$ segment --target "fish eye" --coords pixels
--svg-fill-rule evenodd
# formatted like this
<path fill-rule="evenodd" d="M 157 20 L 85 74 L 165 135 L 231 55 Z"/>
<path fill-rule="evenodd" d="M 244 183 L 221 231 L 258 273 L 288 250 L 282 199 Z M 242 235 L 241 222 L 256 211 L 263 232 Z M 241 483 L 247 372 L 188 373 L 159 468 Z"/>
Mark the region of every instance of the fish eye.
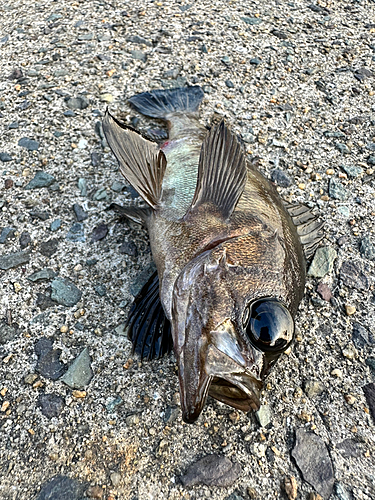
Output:
<path fill-rule="evenodd" d="M 248 309 L 248 319 L 246 331 L 253 345 L 262 351 L 267 352 L 280 353 L 286 350 L 292 341 L 294 336 L 294 321 L 289 311 L 281 302 L 276 299 L 265 298 L 254 302 Z"/>

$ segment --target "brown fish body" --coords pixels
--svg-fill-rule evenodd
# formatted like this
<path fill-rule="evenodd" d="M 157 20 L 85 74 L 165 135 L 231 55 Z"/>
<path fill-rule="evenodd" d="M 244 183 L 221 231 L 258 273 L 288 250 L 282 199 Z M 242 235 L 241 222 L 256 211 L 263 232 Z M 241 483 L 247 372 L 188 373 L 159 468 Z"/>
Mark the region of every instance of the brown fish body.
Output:
<path fill-rule="evenodd" d="M 293 221 L 273 186 L 246 160 L 239 141 L 222 123 L 209 132 L 197 122 L 196 108 L 185 104 L 189 112 L 184 114 L 177 109 L 162 116 L 169 122 L 169 140 L 153 153 L 159 168 L 154 175 L 163 170 L 159 189 L 153 188 L 154 197 L 145 193 L 144 197 L 152 207 L 145 219 L 150 236 L 151 248 L 158 272 L 161 304 L 171 325 L 174 349 L 179 369 L 181 403 L 184 421 L 192 422 L 199 416 L 208 394 L 230 405 L 245 411 L 259 408 L 259 392 L 263 379 L 278 356 L 291 342 L 293 334 L 293 318 L 303 295 L 305 278 L 305 259 L 301 242 Z M 121 148 L 131 148 L 127 141 L 130 133 L 115 129 L 118 125 L 114 121 L 105 126 L 107 138 L 120 163 L 130 164 L 132 160 L 121 158 Z M 253 333 L 248 334 L 251 323 L 258 320 L 264 323 L 263 331 L 277 331 L 283 337 L 277 341 L 283 349 L 274 349 L 272 337 L 263 353 L 261 339 L 254 343 Z M 146 112 L 135 96 L 130 101 L 143 113 L 155 117 L 155 111 L 150 111 L 148 102 Z M 125 169 L 124 175 L 131 181 L 132 165 Z M 166 95 L 161 91 L 155 91 L 159 101 Z M 148 101 L 156 94 L 146 93 Z M 125 144 L 121 145 L 124 132 L 126 136 Z M 257 306 L 260 312 L 255 314 Z"/>

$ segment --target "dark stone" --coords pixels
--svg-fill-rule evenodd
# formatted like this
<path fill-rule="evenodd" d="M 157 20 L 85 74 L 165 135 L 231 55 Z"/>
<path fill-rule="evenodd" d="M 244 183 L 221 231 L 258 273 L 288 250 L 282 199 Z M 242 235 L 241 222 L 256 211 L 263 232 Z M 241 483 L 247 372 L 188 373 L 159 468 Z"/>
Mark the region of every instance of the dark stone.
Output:
<path fill-rule="evenodd" d="M 87 98 L 82 96 L 78 96 L 80 97 L 72 97 L 67 100 L 66 103 L 69 109 L 74 110 L 81 110 L 85 109 L 89 106 L 89 102 Z"/>
<path fill-rule="evenodd" d="M 328 500 L 332 492 L 335 479 L 331 460 L 326 446 L 320 437 L 313 433 L 309 432 L 302 428 L 296 430 L 296 442 L 291 454 L 300 470 L 305 481 L 311 484 L 318 493 L 322 496 L 324 500 Z"/>
<path fill-rule="evenodd" d="M 119 249 L 119 251 L 121 254 L 125 254 L 133 257 L 137 257 L 138 253 L 136 245 L 131 241 L 124 241 L 121 245 Z"/>
<path fill-rule="evenodd" d="M 47 309 L 56 305 L 56 303 L 52 301 L 50 295 L 41 293 L 37 293 L 36 306 L 40 308 L 40 310 L 44 311 Z"/>
<path fill-rule="evenodd" d="M 88 215 L 79 204 L 75 203 L 73 206 L 73 209 L 74 211 L 78 222 L 81 222 L 87 219 L 88 217 Z"/>
<path fill-rule="evenodd" d="M 35 140 L 24 137 L 25 138 L 21 138 L 18 142 L 18 145 L 25 148 L 30 151 L 34 151 L 38 150 L 39 146 L 39 142 Z"/>
<path fill-rule="evenodd" d="M 91 163 L 93 167 L 97 167 L 99 165 L 100 157 L 98 153 L 96 152 L 92 152 L 91 155 Z"/>
<path fill-rule="evenodd" d="M 140 60 L 143 62 L 146 62 L 147 60 L 147 54 L 141 51 L 137 50 L 133 50 L 132 52 L 131 50 L 131 56 L 133 59 Z"/>
<path fill-rule="evenodd" d="M 106 286 L 101 284 L 94 286 L 94 288 L 95 292 L 100 296 L 105 296 L 107 292 Z"/>
<path fill-rule="evenodd" d="M 225 81 L 225 83 L 228 88 L 232 88 L 233 89 L 235 87 L 232 81 L 228 79 L 228 80 Z"/>
<path fill-rule="evenodd" d="M 375 383 L 370 383 L 364 386 L 363 385 L 363 390 L 367 403 L 369 407 L 370 413 L 375 424 Z"/>
<path fill-rule="evenodd" d="M 139 197 L 139 193 L 131 186 L 129 186 L 126 188 L 130 196 L 133 200 L 138 198 Z"/>
<path fill-rule="evenodd" d="M 336 445 L 336 448 L 345 459 L 350 458 L 357 458 L 361 457 L 363 452 L 361 444 L 359 443 L 353 439 L 345 439 L 345 440 L 341 442 Z"/>
<path fill-rule="evenodd" d="M 203 484 L 209 486 L 215 486 L 224 487 L 229 486 L 235 482 L 239 477 L 242 471 L 240 464 L 236 463 L 232 463 L 229 459 L 223 456 L 213 455 L 208 455 L 189 467 L 187 472 L 181 479 L 183 486 L 188 487 L 199 484 Z"/>
<path fill-rule="evenodd" d="M 40 353 L 37 364 L 35 370 L 39 373 L 44 377 L 50 379 L 54 381 L 62 376 L 66 370 L 66 366 L 60 361 L 61 349 L 53 349 L 45 347 Z"/>
<path fill-rule="evenodd" d="M 287 34 L 281 31 L 274 29 L 271 32 L 273 35 L 282 40 L 286 40 L 288 38 Z"/>
<path fill-rule="evenodd" d="M 17 68 L 12 71 L 8 78 L 11 80 L 18 80 L 23 78 L 24 76 L 22 70 L 23 69 Z"/>
<path fill-rule="evenodd" d="M 15 337 L 17 333 L 17 327 L 14 325 L 8 325 L 5 321 L 1 321 L 0 324 L 0 344 L 3 345 L 13 340 Z"/>
<path fill-rule="evenodd" d="M 348 193 L 340 181 L 335 179 L 336 178 L 331 178 L 329 182 L 329 196 L 335 199 L 341 200 L 342 201 L 348 198 Z"/>
<path fill-rule="evenodd" d="M 68 110 L 66 111 L 62 114 L 66 117 L 74 117 L 75 115 L 75 114 L 72 110 Z"/>
<path fill-rule="evenodd" d="M 62 223 L 61 219 L 55 219 L 55 220 L 51 222 L 50 226 L 50 230 L 53 232 L 57 231 L 60 227 L 61 227 Z"/>
<path fill-rule="evenodd" d="M 362 348 L 366 346 L 366 345 L 370 345 L 374 343 L 374 339 L 371 333 L 365 328 L 360 324 L 356 322 L 353 322 L 353 326 L 352 335 L 353 341 L 356 346 L 357 347 Z"/>
<path fill-rule="evenodd" d="M 371 154 L 367 159 L 367 163 L 372 166 L 375 166 L 375 156 L 371 156 Z"/>
<path fill-rule="evenodd" d="M 363 171 L 362 167 L 353 165 L 340 165 L 341 168 L 346 172 L 348 176 L 353 178 L 357 177 L 363 173 Z"/>
<path fill-rule="evenodd" d="M 52 288 L 51 299 L 55 301 L 59 304 L 69 307 L 74 306 L 78 302 L 79 302 L 82 296 L 82 292 L 76 287 L 74 283 L 67 278 L 57 278 L 52 281 L 51 286 Z"/>
<path fill-rule="evenodd" d="M 345 154 L 350 154 L 350 150 L 346 144 L 338 142 L 336 142 L 335 145 L 336 148 L 340 153 Z"/>
<path fill-rule="evenodd" d="M 82 223 L 76 222 L 71 227 L 69 231 L 66 236 L 66 239 L 73 242 L 85 242 L 84 228 Z"/>
<path fill-rule="evenodd" d="M 276 168 L 271 171 L 271 180 L 281 187 L 288 187 L 292 184 L 292 180 L 289 175 L 284 172 L 283 170 Z"/>
<path fill-rule="evenodd" d="M 343 283 L 344 284 L 349 287 L 354 288 L 361 290 L 368 290 L 369 286 L 368 278 L 362 271 L 358 265 L 351 261 L 345 261 L 342 265 L 340 271 L 340 277 Z"/>
<path fill-rule="evenodd" d="M 82 389 L 87 386 L 88 386 L 94 374 L 91 367 L 91 360 L 87 346 L 77 357 L 73 362 L 64 375 L 61 380 L 71 388 L 74 389 Z"/>
<path fill-rule="evenodd" d="M 43 211 L 36 210 L 29 212 L 29 213 L 32 219 L 39 219 L 43 221 L 47 220 L 50 218 L 50 214 L 46 211 Z"/>
<path fill-rule="evenodd" d="M 93 259 L 87 259 L 86 261 L 86 265 L 90 267 L 96 264 L 99 261 L 95 258 L 91 258 Z"/>
<path fill-rule="evenodd" d="M 91 235 L 91 241 L 94 242 L 104 239 L 107 236 L 108 232 L 108 226 L 104 224 L 101 224 L 94 228 L 94 229 Z"/>
<path fill-rule="evenodd" d="M 15 228 L 7 227 L 6 227 L 2 229 L 0 236 L 0 244 L 4 244 L 8 239 L 14 239 L 16 230 Z"/>
<path fill-rule="evenodd" d="M 43 485 L 41 491 L 35 500 L 81 500 L 86 487 L 82 484 L 77 481 L 66 476 L 57 475 L 48 482 Z"/>
<path fill-rule="evenodd" d="M 140 36 L 136 35 L 130 35 L 126 40 L 131 43 L 149 46 L 152 47 L 152 43 L 144 38 Z"/>
<path fill-rule="evenodd" d="M 4 181 L 4 185 L 5 189 L 11 189 L 13 187 L 14 183 L 12 179 L 7 179 Z"/>
<path fill-rule="evenodd" d="M 52 239 L 41 243 L 39 248 L 39 252 L 43 255 L 50 258 L 56 252 L 58 248 L 59 242 L 57 239 Z"/>
<path fill-rule="evenodd" d="M 17 107 L 17 109 L 22 111 L 28 109 L 31 105 L 31 103 L 27 100 L 23 100 Z M 34 150 L 35 149 L 30 149 L 30 143 L 29 146 L 23 146 L 30 150 Z M 36 142 L 38 141 L 34 141 L 32 142 Z M 18 144 L 21 145 L 22 147 L 22 144 Z M 38 149 L 37 147 L 36 149 Z"/>
<path fill-rule="evenodd" d="M 4 162 L 8 162 L 13 160 L 13 159 L 8 153 L 2 152 L 0 154 L 0 161 Z"/>
<path fill-rule="evenodd" d="M 262 19 L 261 19 L 257 17 L 241 17 L 241 20 L 245 22 L 246 24 L 251 25 L 257 25 L 262 23 Z"/>
<path fill-rule="evenodd" d="M 64 400 L 61 396 L 54 394 L 40 394 L 38 399 L 37 404 L 41 409 L 41 413 L 48 418 L 58 417 L 60 414 L 64 406 Z"/>
<path fill-rule="evenodd" d="M 359 249 L 362 256 L 370 260 L 375 260 L 375 247 L 370 240 L 369 236 L 366 236 L 361 240 Z"/>
<path fill-rule="evenodd" d="M 25 187 L 26 190 L 36 189 L 44 187 L 48 187 L 55 182 L 55 178 L 51 175 L 44 171 L 39 170 L 41 171 L 37 171 L 34 177 Z"/>
<path fill-rule="evenodd" d="M 52 269 L 46 268 L 31 274 L 27 279 L 30 281 L 35 282 L 37 282 L 42 280 L 46 280 L 54 278 L 56 274 Z"/>
<path fill-rule="evenodd" d="M 12 253 L 0 257 L 0 269 L 2 270 L 6 270 L 17 267 L 17 266 L 28 263 L 30 259 L 30 253 L 24 252 L 15 252 L 17 253 Z"/>
<path fill-rule="evenodd" d="M 36 355 L 39 357 L 44 355 L 51 350 L 53 345 L 53 341 L 50 339 L 42 337 L 42 338 L 37 341 L 34 348 Z"/>
<path fill-rule="evenodd" d="M 262 61 L 258 58 L 253 58 L 251 59 L 250 60 L 250 64 L 255 65 L 253 66 L 257 66 L 260 65 Z"/>

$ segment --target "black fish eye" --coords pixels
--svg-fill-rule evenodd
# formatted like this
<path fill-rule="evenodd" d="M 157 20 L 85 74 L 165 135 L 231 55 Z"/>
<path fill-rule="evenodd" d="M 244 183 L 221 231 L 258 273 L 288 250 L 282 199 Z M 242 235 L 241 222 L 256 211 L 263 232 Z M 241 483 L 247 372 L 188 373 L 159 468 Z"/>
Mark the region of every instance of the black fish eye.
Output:
<path fill-rule="evenodd" d="M 251 304 L 247 313 L 248 317 L 246 331 L 253 345 L 262 351 L 267 352 L 281 353 L 287 349 L 293 339 L 294 333 L 294 321 L 289 311 L 281 302 L 276 299 L 268 298 L 258 300 Z"/>

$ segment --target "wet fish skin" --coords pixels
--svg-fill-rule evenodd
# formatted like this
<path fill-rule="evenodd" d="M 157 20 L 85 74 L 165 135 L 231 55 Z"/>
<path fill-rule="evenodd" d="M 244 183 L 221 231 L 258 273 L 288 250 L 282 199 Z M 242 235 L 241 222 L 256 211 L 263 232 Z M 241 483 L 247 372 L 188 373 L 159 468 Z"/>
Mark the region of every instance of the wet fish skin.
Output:
<path fill-rule="evenodd" d="M 246 317 L 252 307 L 264 298 L 271 299 L 270 305 L 279 311 L 292 322 L 303 294 L 305 279 L 305 258 L 296 227 L 274 188 L 245 157 L 239 141 L 223 122 L 208 131 L 198 122 L 197 109 L 202 96 L 197 90 L 179 89 L 173 91 L 156 91 L 135 96 L 129 101 L 144 114 L 168 120 L 169 138 L 160 148 L 123 126 L 107 113 L 103 125 L 108 142 L 119 161 L 120 169 L 126 178 L 139 190 L 150 207 L 141 216 L 149 231 L 152 254 L 158 271 L 161 302 L 166 316 L 171 323 L 174 349 L 178 365 L 183 419 L 188 422 L 194 422 L 201 412 L 208 394 L 236 408 L 246 411 L 259 408 L 259 394 L 264 378 L 282 351 L 264 352 L 250 339 Z"/>

